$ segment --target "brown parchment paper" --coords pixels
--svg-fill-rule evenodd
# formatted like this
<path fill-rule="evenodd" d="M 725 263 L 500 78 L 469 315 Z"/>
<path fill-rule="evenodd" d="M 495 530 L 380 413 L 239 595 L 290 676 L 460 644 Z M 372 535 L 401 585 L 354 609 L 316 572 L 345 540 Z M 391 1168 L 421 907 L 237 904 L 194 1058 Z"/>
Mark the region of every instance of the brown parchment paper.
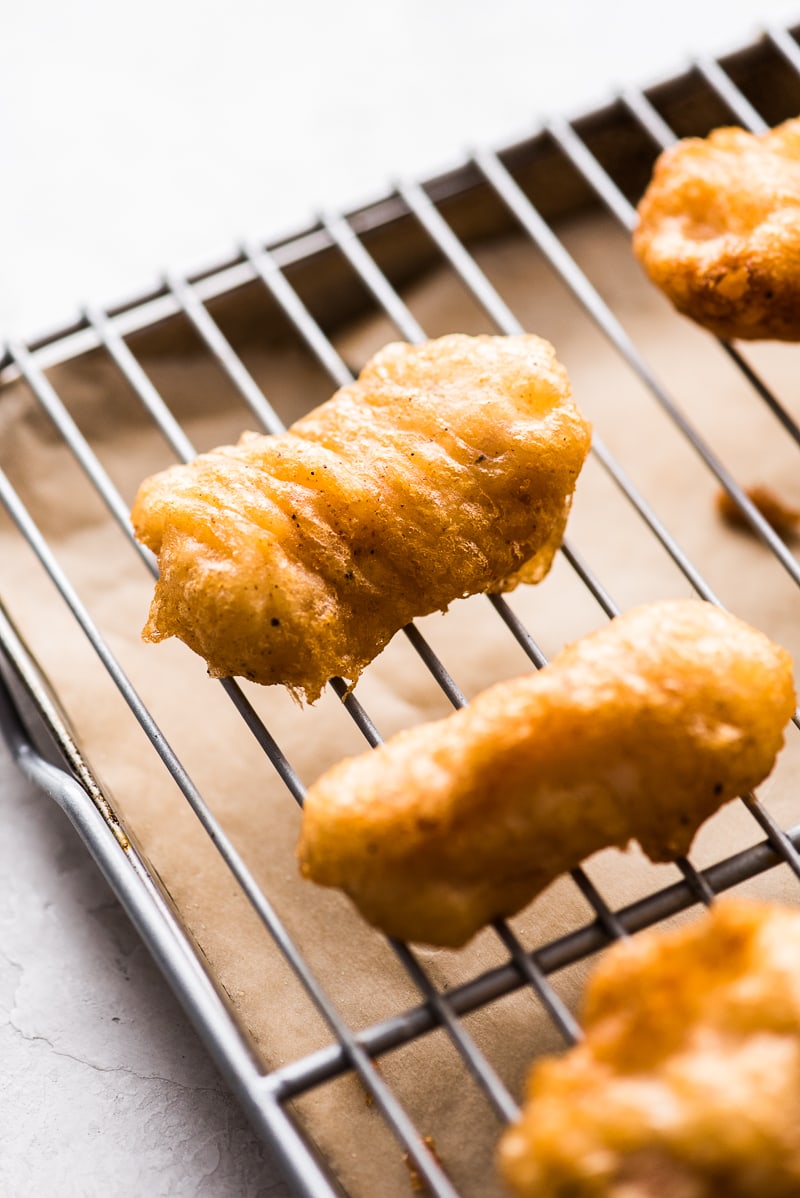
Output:
<path fill-rule="evenodd" d="M 148 573 L 22 383 L 0 392 L 0 458 L 112 649 L 343 1015 L 358 1029 L 421 1000 L 382 938 L 364 926 L 343 898 L 300 882 L 293 857 L 300 813 L 217 683 L 206 679 L 203 663 L 177 642 L 147 647 L 138 639 L 152 589 Z M 248 906 L 27 546 L 4 516 L 0 525 L 3 598 L 59 693 L 92 762 L 160 877 L 268 1068 L 281 1065 L 330 1042 L 330 1035 Z M 527 328 L 551 339 L 571 374 L 576 397 L 603 440 L 725 604 L 787 646 L 800 661 L 800 590 L 759 543 L 722 525 L 714 509 L 715 481 L 646 390 L 526 243 L 508 239 L 479 251 L 479 260 Z M 710 337 L 674 314 L 641 277 L 619 232 L 599 217 L 567 227 L 566 240 L 669 391 L 740 482 L 767 482 L 790 503 L 800 505 L 800 480 L 793 443 Z M 443 1032 L 436 1032 L 381 1059 L 382 1070 L 464 1194 L 488 1198 L 501 1192 L 491 1160 L 501 1127 Z M 567 538 L 622 609 L 647 599 L 692 593 L 686 580 L 596 460 L 590 460 L 580 481 Z M 348 1075 L 298 1100 L 296 1112 L 348 1194 L 360 1198 L 408 1196 L 412 1182 L 399 1148 L 357 1081 Z M 173 459 L 109 359 L 93 351 L 49 374 L 128 504 L 141 478 Z M 140 360 L 201 451 L 254 425 L 214 363 L 184 335 L 135 340 Z M 486 598 L 477 596 L 419 624 L 468 696 L 490 683 L 533 668 Z M 301 710 L 280 689 L 245 686 L 245 691 L 306 784 L 337 758 L 364 747 L 349 717 L 332 694 Z M 527 1067 L 537 1053 L 560 1050 L 559 1039 L 531 992 L 522 990 L 466 1018 L 465 1025 L 513 1093 L 520 1096 Z M 447 712 L 448 705 L 404 637 L 400 634 L 359 681 L 357 692 L 383 734 Z M 607 618 L 563 556 L 545 582 L 509 597 L 547 655 Z M 252 334 L 252 320 L 244 333 L 226 329 L 287 423 L 333 390 L 295 344 L 267 344 Z M 408 296 L 415 314 L 429 333 L 486 331 L 490 326 L 453 276 L 442 269 Z M 680 876 L 673 866 L 652 867 L 635 851 L 600 853 L 587 869 L 610 903 L 626 903 Z M 592 913 L 572 882 L 563 878 L 513 923 L 526 945 L 540 944 L 589 920 Z M 460 952 L 417 950 L 434 981 L 445 989 L 506 958 L 497 938 L 486 931 Z M 733 804 L 700 832 L 691 857 L 700 866 L 763 838 L 741 804 Z M 745 351 L 795 416 L 800 416 L 796 347 L 764 346 Z M 778 766 L 760 796 L 784 827 L 800 819 L 797 749 L 791 736 Z M 377 317 L 348 331 L 338 348 L 355 367 L 395 333 Z M 784 866 L 747 884 L 746 891 L 796 903 L 800 888 Z M 553 979 L 571 1006 L 577 1001 L 588 966 L 584 962 Z"/>

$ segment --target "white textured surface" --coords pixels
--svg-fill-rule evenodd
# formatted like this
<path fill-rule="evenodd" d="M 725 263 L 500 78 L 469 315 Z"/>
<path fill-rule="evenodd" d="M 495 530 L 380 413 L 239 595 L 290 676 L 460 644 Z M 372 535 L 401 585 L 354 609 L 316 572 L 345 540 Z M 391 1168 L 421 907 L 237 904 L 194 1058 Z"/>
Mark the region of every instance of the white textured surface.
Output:
<path fill-rule="evenodd" d="M 111 301 L 150 285 L 161 267 L 190 268 L 225 255 L 240 234 L 262 237 L 301 225 L 317 205 L 339 205 L 369 197 L 397 174 L 423 174 L 457 160 L 467 144 L 508 140 L 529 130 L 537 114 L 590 107 L 621 82 L 642 83 L 675 72 L 694 50 L 723 52 L 747 41 L 760 20 L 800 20 L 800 5 L 753 0 L 700 3 L 678 0 L 655 9 L 636 0 L 535 5 L 521 0 L 407 0 L 401 7 L 347 0 L 336 7 L 314 0 L 285 5 L 232 0 L 224 6 L 195 0 L 140 0 L 135 9 L 93 0 L 33 0 L 4 14 L 0 106 L 3 187 L 0 191 L 0 334 L 29 335 L 71 317 L 82 300 Z M 0 1194 L 15 1198 L 158 1195 L 277 1196 L 287 1192 L 70 828 L 48 801 L 23 786 L 3 754 L 0 765 Z"/>
<path fill-rule="evenodd" d="M 0 1191 L 4 1198 L 197 1195 L 205 1198 L 286 1197 L 289 1192 L 195 1036 L 137 936 L 65 818 L 48 799 L 22 784 L 5 757 L 0 763 L 0 876 L 4 880 L 0 911 Z"/>
<path fill-rule="evenodd" d="M 655 6 L 632 0 L 562 0 L 544 5 L 523 0 L 412 0 L 385 6 L 367 0 L 210 3 L 206 0 L 141 0 L 127 9 L 98 0 L 30 0 L 4 16 L 0 81 L 3 189 L 0 193 L 0 330 L 22 336 L 70 317 L 82 300 L 109 301 L 147 288 L 164 266 L 188 269 L 227 254 L 239 235 L 266 236 L 304 224 L 319 205 L 347 205 L 371 196 L 398 174 L 425 174 L 457 160 L 468 145 L 508 141 L 543 114 L 591 107 L 607 97 L 617 82 L 646 82 L 675 73 L 696 50 L 725 52 L 749 40 L 759 21 L 800 16 L 800 4 L 777 0 L 678 0 Z"/>

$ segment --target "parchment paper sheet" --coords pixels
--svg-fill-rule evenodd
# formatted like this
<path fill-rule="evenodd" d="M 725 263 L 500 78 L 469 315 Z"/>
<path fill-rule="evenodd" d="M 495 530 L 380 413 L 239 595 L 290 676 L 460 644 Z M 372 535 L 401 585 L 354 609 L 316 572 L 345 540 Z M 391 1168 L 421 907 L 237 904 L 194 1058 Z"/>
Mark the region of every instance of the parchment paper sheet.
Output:
<path fill-rule="evenodd" d="M 0 394 L 0 457 L 119 659 L 343 1014 L 358 1028 L 418 1003 L 419 997 L 381 938 L 365 927 L 343 898 L 299 881 L 293 854 L 300 814 L 218 685 L 206 678 L 203 664 L 176 641 L 154 648 L 139 641 L 152 587 L 147 572 L 21 383 Z M 160 875 L 267 1066 L 277 1066 L 329 1042 L 330 1036 L 245 902 L 31 553 L 4 516 L 0 524 L 3 598 L 61 696 L 92 762 Z M 779 564 L 753 539 L 722 527 L 714 509 L 715 482 L 635 377 L 527 245 L 513 239 L 484 249 L 478 257 L 526 327 L 553 340 L 572 377 L 576 397 L 600 435 L 727 606 L 783 643 L 800 659 L 800 592 Z M 674 314 L 641 277 L 618 230 L 599 219 L 570 225 L 565 238 L 679 404 L 742 483 L 765 482 L 800 506 L 800 478 L 791 441 L 711 338 Z M 444 1035 L 439 1031 L 382 1059 L 381 1068 L 465 1195 L 487 1198 L 500 1192 L 491 1161 L 500 1126 Z M 581 478 L 567 538 L 622 608 L 651 598 L 690 594 L 690 586 L 594 459 Z M 94 352 L 51 372 L 51 378 L 129 504 L 142 477 L 171 461 L 171 454 L 112 365 Z M 356 1080 L 346 1077 L 303 1098 L 297 1110 L 349 1193 L 360 1198 L 407 1196 L 411 1181 L 400 1150 Z M 200 347 L 174 355 L 143 339 L 140 359 L 201 450 L 233 438 L 253 421 Z M 533 668 L 485 598 L 479 596 L 420 623 L 465 693 Z M 333 694 L 302 711 L 281 690 L 244 688 L 306 783 L 341 755 L 363 749 L 361 738 Z M 356 691 L 383 733 L 448 712 L 446 702 L 401 634 L 366 673 Z M 557 1036 L 530 991 L 521 991 L 466 1019 L 466 1026 L 517 1096 L 533 1054 L 560 1048 Z M 561 555 L 548 580 L 509 597 L 547 655 L 606 618 Z M 272 349 L 245 335 L 238 348 L 288 421 L 333 390 L 295 345 Z M 490 329 L 455 278 L 443 271 L 419 286 L 409 300 L 429 334 Z M 609 902 L 623 904 L 679 876 L 674 866 L 652 867 L 635 852 L 600 854 L 587 868 Z M 592 914 L 571 881 L 562 880 L 513 923 L 531 947 L 587 921 Z M 434 981 L 448 987 L 506 958 L 495 936 L 487 931 L 460 953 L 418 950 Z M 734 804 L 702 830 L 691 856 L 700 866 L 763 838 L 741 804 Z M 760 794 L 785 827 L 800 819 L 797 737 L 791 737 L 777 769 Z M 768 346 L 744 351 L 797 417 L 800 413 L 796 348 Z M 338 347 L 356 367 L 394 333 L 377 317 L 348 333 Z M 783 867 L 747 885 L 747 891 L 797 902 L 799 885 Z M 580 993 L 586 968 L 581 964 L 554 980 L 571 1005 Z"/>

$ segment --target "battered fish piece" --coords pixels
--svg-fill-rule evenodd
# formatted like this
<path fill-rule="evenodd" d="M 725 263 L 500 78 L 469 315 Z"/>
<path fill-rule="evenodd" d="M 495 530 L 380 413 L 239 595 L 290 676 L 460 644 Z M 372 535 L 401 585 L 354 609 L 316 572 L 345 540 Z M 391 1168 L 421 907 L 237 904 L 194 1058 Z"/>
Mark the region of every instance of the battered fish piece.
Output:
<path fill-rule="evenodd" d="M 175 635 L 206 659 L 212 676 L 241 675 L 259 683 L 284 683 L 296 696 L 313 702 L 329 678 L 339 675 L 352 683 L 398 630 L 414 618 L 447 607 L 455 598 L 542 580 L 563 537 L 575 483 L 590 445 L 590 428 L 573 402 L 567 376 L 549 343 L 533 335 L 504 337 L 451 335 L 419 346 L 397 343 L 385 347 L 353 382 L 279 436 L 244 435 L 237 446 L 222 447 L 144 481 L 131 512 L 135 535 L 158 555 L 160 574 L 143 638 L 153 642 Z"/>
<path fill-rule="evenodd" d="M 516 1198 L 795 1198 L 800 1192 L 800 911 L 743 900 L 721 900 L 698 923 L 674 933 L 645 933 L 611 948 L 589 984 L 585 1004 L 585 1040 L 560 1058 L 541 1061 L 532 1071 L 523 1118 L 503 1138 L 498 1163 Z"/>
<path fill-rule="evenodd" d="M 338 764 L 313 785 L 306 798 L 298 853 L 302 875 L 320 884 L 343 889 L 370 923 L 397 938 L 457 948 L 494 917 L 514 915 L 558 876 L 599 849 L 636 839 L 653 861 L 671 860 L 687 851 L 698 827 L 726 801 L 758 784 L 771 769 L 795 704 L 791 657 L 761 633 L 706 602 L 687 600 L 658 602 L 637 608 L 566 648 L 541 672 L 492 687 L 447 719 L 404 730 L 381 747 Z"/>
<path fill-rule="evenodd" d="M 663 151 L 656 164 L 653 178 L 639 205 L 639 223 L 633 238 L 634 250 L 651 279 L 664 291 L 678 310 L 723 338 L 798 340 L 800 336 L 800 119 L 793 119 L 759 136 L 734 127 L 714 130 L 707 139 L 688 138 Z"/>

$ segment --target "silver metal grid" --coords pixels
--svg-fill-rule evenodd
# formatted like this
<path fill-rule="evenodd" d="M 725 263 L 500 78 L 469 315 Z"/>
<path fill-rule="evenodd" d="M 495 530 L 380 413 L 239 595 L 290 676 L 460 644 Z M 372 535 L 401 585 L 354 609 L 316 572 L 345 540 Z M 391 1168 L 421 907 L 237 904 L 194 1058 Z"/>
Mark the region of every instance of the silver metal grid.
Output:
<path fill-rule="evenodd" d="M 593 922 L 530 952 L 506 921 L 493 925 L 506 962 L 444 992 L 432 981 L 417 951 L 393 941 L 392 949 L 420 995 L 417 1005 L 356 1033 L 341 1016 L 210 806 L 193 781 L 119 663 L 8 477 L 0 471 L 0 498 L 199 821 L 331 1032 L 331 1045 L 266 1074 L 206 973 L 171 906 L 106 800 L 28 650 L 5 613 L 0 612 L 0 640 L 7 665 L 0 690 L 0 723 L 22 769 L 54 797 L 75 823 L 260 1132 L 276 1147 L 289 1178 L 300 1195 L 335 1195 L 337 1186 L 291 1117 L 291 1099 L 354 1070 L 432 1195 L 454 1198 L 456 1190 L 374 1062 L 383 1054 L 439 1027 L 449 1038 L 501 1124 L 516 1117 L 517 1104 L 462 1020 L 464 1016 L 521 987 L 531 988 L 567 1044 L 580 1038 L 580 1028 L 547 976 L 621 938 L 782 863 L 800 877 L 800 826 L 783 830 L 751 794 L 741 799 L 765 837 L 752 847 L 700 870 L 685 858 L 678 863 L 683 879 L 615 911 L 580 867 L 572 878 L 594 911 Z M 404 279 L 393 280 L 367 246 L 373 233 L 399 223 L 453 270 L 496 329 L 507 334 L 523 328 L 446 215 L 451 202 L 478 192 L 500 202 L 521 235 L 532 243 L 693 449 L 794 583 L 800 585 L 800 564 L 686 416 L 554 229 L 554 220 L 535 205 L 518 169 L 525 146 L 498 152 L 482 150 L 456 171 L 424 184 L 402 181 L 391 194 L 351 215 L 324 214 L 317 226 L 271 247 L 244 245 L 234 259 L 187 279 L 169 275 L 154 292 L 105 312 L 89 307 L 78 322 L 27 345 L 9 344 L 0 363 L 1 379 L 23 379 L 148 571 L 157 572 L 153 556 L 133 540 L 125 501 L 46 374 L 45 362 L 99 346 L 128 384 L 179 460 L 190 460 L 196 450 L 128 344 L 127 333 L 178 313 L 186 319 L 264 431 L 283 428 L 275 409 L 209 310 L 208 300 L 256 280 L 265 289 L 335 386 L 353 378 L 323 319 L 316 318 L 290 278 L 295 267 L 332 256 L 349 270 L 403 339 L 419 342 L 426 335 L 402 295 Z M 778 59 L 800 85 L 800 47 L 790 31 L 770 28 L 756 45 L 724 62 L 699 60 L 685 77 L 647 92 L 626 92 L 608 109 L 614 120 L 631 124 L 654 153 L 677 136 L 664 114 L 670 96 L 699 86 L 735 121 L 758 132 L 768 123 L 734 80 L 741 60 L 767 73 Z M 625 231 L 635 223 L 633 200 L 592 148 L 593 114 L 583 119 L 547 121 L 529 141 L 530 154 L 559 157 Z M 691 561 L 602 440 L 594 436 L 593 457 L 701 598 L 720 602 L 698 566 Z M 297 773 L 235 679 L 220 683 L 295 801 L 302 804 L 303 786 Z M 798 446 L 800 427 L 736 347 L 719 344 Z M 466 700 L 445 666 L 414 625 L 404 634 L 454 708 Z M 546 663 L 544 654 L 505 598 L 495 594 L 486 599 L 536 668 Z M 18 710 L 20 684 L 70 768 L 53 765 L 36 745 Z M 561 551 L 572 569 L 609 618 L 619 610 L 613 597 L 567 540 Z M 373 719 L 340 679 L 330 683 L 370 746 L 381 740 Z M 776 112 L 773 99 L 770 122 L 795 112 Z"/>

